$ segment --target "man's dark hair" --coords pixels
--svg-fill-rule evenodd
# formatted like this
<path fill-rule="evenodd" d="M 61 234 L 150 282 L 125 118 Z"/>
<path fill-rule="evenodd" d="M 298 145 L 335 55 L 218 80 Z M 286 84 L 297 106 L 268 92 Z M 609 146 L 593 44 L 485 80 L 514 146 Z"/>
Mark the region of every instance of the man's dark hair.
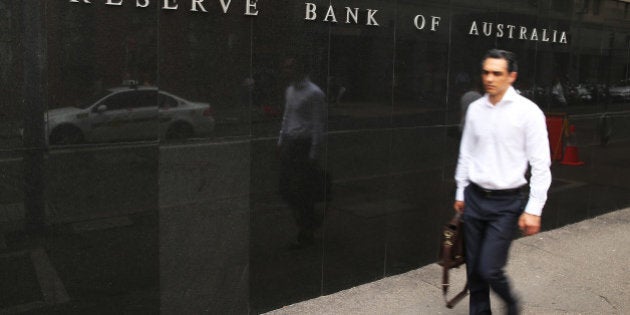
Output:
<path fill-rule="evenodd" d="M 299 54 L 288 54 L 284 59 L 284 63 L 289 62 L 294 68 L 295 73 L 300 76 L 306 76 L 310 74 L 310 67 L 307 56 Z"/>
<path fill-rule="evenodd" d="M 485 55 L 482 61 L 482 65 L 485 60 L 489 58 L 500 59 L 506 59 L 508 66 L 508 73 L 514 72 L 518 72 L 518 66 L 516 54 L 512 52 L 504 50 L 496 49 L 490 49 Z"/>

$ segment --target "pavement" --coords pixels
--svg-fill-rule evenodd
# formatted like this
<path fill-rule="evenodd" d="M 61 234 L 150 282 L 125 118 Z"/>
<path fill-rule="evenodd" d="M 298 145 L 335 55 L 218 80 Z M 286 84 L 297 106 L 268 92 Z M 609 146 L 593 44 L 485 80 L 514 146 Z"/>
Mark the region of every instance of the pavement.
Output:
<path fill-rule="evenodd" d="M 630 216 L 630 207 L 533 236 L 520 238 L 513 243 L 509 262 L 506 270 L 523 305 L 523 314 L 630 314 Z M 441 269 L 436 263 L 403 274 L 394 276 L 329 295 L 287 306 L 268 313 L 273 315 L 294 314 L 468 314 L 468 298 L 463 299 L 454 309 L 447 309 L 444 305 L 441 289 Z M 464 269 L 451 270 L 451 296 L 460 291 L 465 282 Z M 505 309 L 497 296 L 492 296 L 493 314 L 505 314 Z"/>

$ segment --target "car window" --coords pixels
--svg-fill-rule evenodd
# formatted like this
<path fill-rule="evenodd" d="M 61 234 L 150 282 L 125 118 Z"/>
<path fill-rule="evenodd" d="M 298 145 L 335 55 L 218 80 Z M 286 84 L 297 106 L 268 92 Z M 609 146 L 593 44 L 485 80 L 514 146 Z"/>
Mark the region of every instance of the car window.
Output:
<path fill-rule="evenodd" d="M 79 105 L 78 103 L 78 108 L 85 109 L 89 108 L 91 106 L 96 102 L 101 99 L 110 94 L 112 92 L 106 91 L 103 92 L 95 94 L 87 99 L 82 101 Z"/>
<path fill-rule="evenodd" d="M 170 96 L 165 94 L 159 93 L 159 97 L 158 102 L 160 108 L 170 108 L 177 107 L 179 103 L 176 99 Z"/>
<path fill-rule="evenodd" d="M 130 109 L 144 107 L 156 107 L 158 102 L 157 101 L 157 91 L 129 91 L 127 92 L 121 92 L 113 95 L 105 99 L 100 103 L 107 105 L 107 110 L 113 110 Z"/>
<path fill-rule="evenodd" d="M 132 106 L 137 108 L 144 107 L 157 107 L 158 105 L 157 91 L 136 91 L 138 99 L 137 102 Z"/>
<path fill-rule="evenodd" d="M 115 94 L 107 98 L 100 103 L 107 105 L 107 110 L 116 110 L 133 108 L 136 102 L 137 98 L 137 92 L 129 91 L 131 92 L 123 92 Z"/>

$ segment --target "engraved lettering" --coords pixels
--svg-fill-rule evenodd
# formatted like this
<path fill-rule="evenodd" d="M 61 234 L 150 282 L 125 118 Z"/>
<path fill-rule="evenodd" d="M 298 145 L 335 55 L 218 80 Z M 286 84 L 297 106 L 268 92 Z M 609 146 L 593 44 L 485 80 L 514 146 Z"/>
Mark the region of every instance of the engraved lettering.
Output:
<path fill-rule="evenodd" d="M 433 16 L 432 15 L 431 31 L 436 31 L 438 26 L 439 26 L 440 20 L 441 22 L 441 17 Z"/>
<path fill-rule="evenodd" d="M 414 24 L 417 29 L 420 30 L 424 29 L 425 25 L 426 25 L 426 21 L 423 15 L 417 15 L 414 19 Z"/>
<path fill-rule="evenodd" d="M 488 22 L 484 22 L 472 21 L 467 34 L 480 36 L 479 23 L 481 23 L 481 33 L 485 36 L 494 36 L 498 38 L 507 37 L 511 39 L 519 39 L 529 41 L 540 41 L 567 44 L 568 42 L 567 32 L 542 28 L 540 29 L 535 27 L 529 28 L 525 26 Z M 421 20 L 422 16 L 416 16 L 414 22 L 417 28 L 424 27 L 424 22 Z"/>
<path fill-rule="evenodd" d="M 497 24 L 497 30 L 496 37 L 500 38 L 504 36 L 504 24 Z"/>
<path fill-rule="evenodd" d="M 245 11 L 244 15 L 255 16 L 257 16 L 259 12 L 258 13 L 257 6 L 257 0 L 246 0 L 246 4 Z"/>
<path fill-rule="evenodd" d="M 305 12 L 305 20 L 315 20 L 317 16 L 316 11 L 316 5 L 312 3 L 306 3 Z"/>
<path fill-rule="evenodd" d="M 533 28 L 531 33 L 530 40 L 534 41 L 538 41 L 538 37 L 537 30 L 536 28 Z"/>
<path fill-rule="evenodd" d="M 513 37 L 513 32 L 515 28 L 515 26 L 513 25 L 507 25 L 507 27 L 509 30 L 509 36 L 508 36 L 511 40 Z"/>
<path fill-rule="evenodd" d="M 469 30 L 468 34 L 471 35 L 479 35 L 478 29 L 476 21 L 473 21 Z"/>
<path fill-rule="evenodd" d="M 519 39 L 527 40 L 527 28 L 523 26 L 520 26 L 520 32 Z"/>
<path fill-rule="evenodd" d="M 568 43 L 567 38 L 566 32 L 563 31 L 561 34 L 561 36 L 559 42 L 562 43 L 566 44 Z"/>
<path fill-rule="evenodd" d="M 329 6 L 328 10 L 324 19 L 322 20 L 328 22 L 332 22 L 336 23 L 337 21 L 333 8 L 332 4 L 331 6 Z"/>
<path fill-rule="evenodd" d="M 149 6 L 149 0 L 136 0 L 136 7 L 145 8 Z"/>
<path fill-rule="evenodd" d="M 222 6 L 223 13 L 227 13 L 228 10 L 231 4 L 231 0 L 227 0 L 227 4 L 225 0 L 220 0 L 221 8 Z"/>
<path fill-rule="evenodd" d="M 367 16 L 367 21 L 366 25 L 368 25 L 379 26 L 379 25 L 373 16 L 379 11 L 377 10 L 368 9 Z"/>
<path fill-rule="evenodd" d="M 207 11 L 203 5 L 203 1 L 205 0 L 192 0 L 191 5 L 191 11 L 197 12 L 198 11 L 197 7 L 199 6 L 203 12 L 207 12 Z"/>
<path fill-rule="evenodd" d="M 549 42 L 549 37 L 547 35 L 547 29 L 543 29 L 542 32 L 542 41 L 545 42 Z"/>
<path fill-rule="evenodd" d="M 492 29 L 493 23 L 489 23 L 483 22 L 483 34 L 487 36 L 493 35 L 492 34 Z"/>
<path fill-rule="evenodd" d="M 164 0 L 162 8 L 166 10 L 177 10 L 178 8 L 177 0 L 169 0 Z M 174 3 L 171 6 L 171 1 Z"/>
<path fill-rule="evenodd" d="M 358 16 L 359 8 L 355 8 L 353 9 L 349 7 L 346 7 L 346 21 L 345 23 L 349 24 L 353 22 L 349 21 L 352 19 L 354 23 L 354 24 L 358 24 Z"/>

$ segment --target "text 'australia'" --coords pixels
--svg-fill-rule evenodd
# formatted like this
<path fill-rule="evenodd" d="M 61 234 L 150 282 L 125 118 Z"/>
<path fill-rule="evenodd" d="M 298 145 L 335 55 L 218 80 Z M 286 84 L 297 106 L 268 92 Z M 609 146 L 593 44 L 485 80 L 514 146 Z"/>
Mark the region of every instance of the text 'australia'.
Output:
<path fill-rule="evenodd" d="M 504 38 L 555 43 L 567 44 L 567 33 L 562 31 L 547 29 L 528 28 L 524 26 L 506 24 L 487 22 L 477 23 L 477 21 L 472 21 L 468 34 L 479 36 L 483 35 L 487 37 L 494 36 L 498 38 Z"/>

